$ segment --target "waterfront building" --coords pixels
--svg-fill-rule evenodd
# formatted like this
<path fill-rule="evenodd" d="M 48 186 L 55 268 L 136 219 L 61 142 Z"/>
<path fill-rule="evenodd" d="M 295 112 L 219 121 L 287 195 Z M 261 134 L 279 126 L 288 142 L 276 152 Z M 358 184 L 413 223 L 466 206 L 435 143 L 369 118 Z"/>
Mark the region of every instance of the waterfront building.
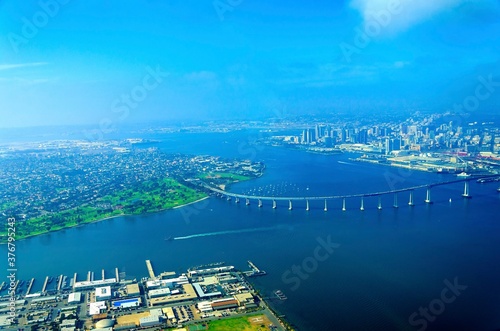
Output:
<path fill-rule="evenodd" d="M 140 295 L 140 290 L 138 284 L 130 284 L 126 286 L 126 290 L 127 296 L 136 296 Z"/>
<path fill-rule="evenodd" d="M 68 297 L 68 304 L 75 303 L 80 303 L 81 301 L 81 293 L 79 292 L 73 292 L 75 293 L 70 293 Z"/>
<path fill-rule="evenodd" d="M 91 316 L 103 313 L 104 312 L 107 310 L 106 302 L 104 301 L 96 301 L 98 302 L 94 302 L 90 303 L 89 308 L 89 315 Z"/>
<path fill-rule="evenodd" d="M 238 301 L 232 297 L 230 298 L 226 298 L 212 301 L 211 304 L 213 310 L 222 310 L 227 309 L 234 308 L 238 307 Z"/>
<path fill-rule="evenodd" d="M 111 299 L 112 295 L 111 286 L 104 286 L 106 287 L 102 287 L 96 288 L 95 293 L 96 302 L 97 301 L 103 301 Z"/>

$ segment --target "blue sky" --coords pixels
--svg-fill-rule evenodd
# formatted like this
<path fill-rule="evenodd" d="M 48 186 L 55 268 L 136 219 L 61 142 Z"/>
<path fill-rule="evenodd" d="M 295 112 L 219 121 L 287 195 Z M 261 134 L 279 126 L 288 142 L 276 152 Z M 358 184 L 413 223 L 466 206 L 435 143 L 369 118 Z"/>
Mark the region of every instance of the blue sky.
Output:
<path fill-rule="evenodd" d="M 168 1 L 60 0 L 22 1 L 0 0 L 0 127 L 70 124 L 136 123 L 143 121 L 217 118 L 246 119 L 328 112 L 409 112 L 417 110 L 445 111 L 474 93 L 480 75 L 500 83 L 500 0 L 453 0 L 431 1 L 403 0 L 285 1 L 243 0 L 172 0 Z M 500 85 L 475 108 L 476 112 L 499 112 Z"/>

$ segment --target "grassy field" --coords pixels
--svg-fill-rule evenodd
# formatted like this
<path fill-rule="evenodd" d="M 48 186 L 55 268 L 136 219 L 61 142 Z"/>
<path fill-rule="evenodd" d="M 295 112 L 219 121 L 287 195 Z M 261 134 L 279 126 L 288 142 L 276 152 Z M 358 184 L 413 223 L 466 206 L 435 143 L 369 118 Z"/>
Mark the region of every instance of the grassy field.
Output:
<path fill-rule="evenodd" d="M 144 182 L 134 187 L 117 191 L 96 200 L 91 204 L 80 206 L 76 208 L 62 211 L 55 213 L 48 213 L 39 217 L 26 220 L 18 220 L 16 224 L 16 239 L 20 239 L 66 228 L 97 221 L 111 217 L 128 214 L 143 214 L 168 209 L 198 200 L 206 196 L 206 194 L 187 187 L 170 178 L 166 178 L 161 180 Z M 0 232 L 0 242 L 6 243 L 6 231 Z"/>
<path fill-rule="evenodd" d="M 208 326 L 208 331 L 231 331 L 235 330 L 244 331 L 259 331 L 270 330 L 269 327 L 270 322 L 268 318 L 264 315 L 252 315 L 248 316 L 244 316 L 235 318 L 223 319 L 210 322 Z"/>

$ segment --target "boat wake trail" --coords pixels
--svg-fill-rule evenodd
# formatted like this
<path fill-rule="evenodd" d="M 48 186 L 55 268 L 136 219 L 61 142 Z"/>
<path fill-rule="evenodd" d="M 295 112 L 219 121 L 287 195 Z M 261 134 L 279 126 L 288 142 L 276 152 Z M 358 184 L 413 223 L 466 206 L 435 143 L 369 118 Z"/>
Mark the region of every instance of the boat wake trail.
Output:
<path fill-rule="evenodd" d="M 183 240 L 201 237 L 216 236 L 221 235 L 236 234 L 240 233 L 257 232 L 275 230 L 281 228 L 280 226 L 274 226 L 276 227 L 256 228 L 250 229 L 232 230 L 213 232 L 197 234 L 187 236 L 177 237 L 173 238 L 173 240 Z"/>

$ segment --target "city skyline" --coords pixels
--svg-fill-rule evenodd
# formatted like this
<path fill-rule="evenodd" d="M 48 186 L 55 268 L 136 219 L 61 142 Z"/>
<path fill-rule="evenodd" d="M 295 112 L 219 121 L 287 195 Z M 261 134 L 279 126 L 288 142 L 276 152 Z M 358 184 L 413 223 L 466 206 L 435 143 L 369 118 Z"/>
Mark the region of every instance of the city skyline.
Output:
<path fill-rule="evenodd" d="M 497 1 L 485 0 L 475 2 L 452 0 L 435 4 L 410 1 L 321 1 L 310 4 L 295 2 L 277 2 L 271 5 L 261 1 L 161 2 L 157 1 L 121 3 L 119 7 L 112 1 L 101 2 L 47 1 L 21 3 L 6 1 L 1 4 L 0 106 L 1 128 L 27 127 L 41 125 L 99 125 L 108 121 L 122 125 L 147 121 L 201 119 L 249 119 L 330 112 L 409 112 L 419 110 L 435 112 L 454 111 L 473 111 L 477 113 L 498 113 L 499 93 L 499 28 L 500 6 Z M 474 100 L 479 84 L 485 87 Z"/>

